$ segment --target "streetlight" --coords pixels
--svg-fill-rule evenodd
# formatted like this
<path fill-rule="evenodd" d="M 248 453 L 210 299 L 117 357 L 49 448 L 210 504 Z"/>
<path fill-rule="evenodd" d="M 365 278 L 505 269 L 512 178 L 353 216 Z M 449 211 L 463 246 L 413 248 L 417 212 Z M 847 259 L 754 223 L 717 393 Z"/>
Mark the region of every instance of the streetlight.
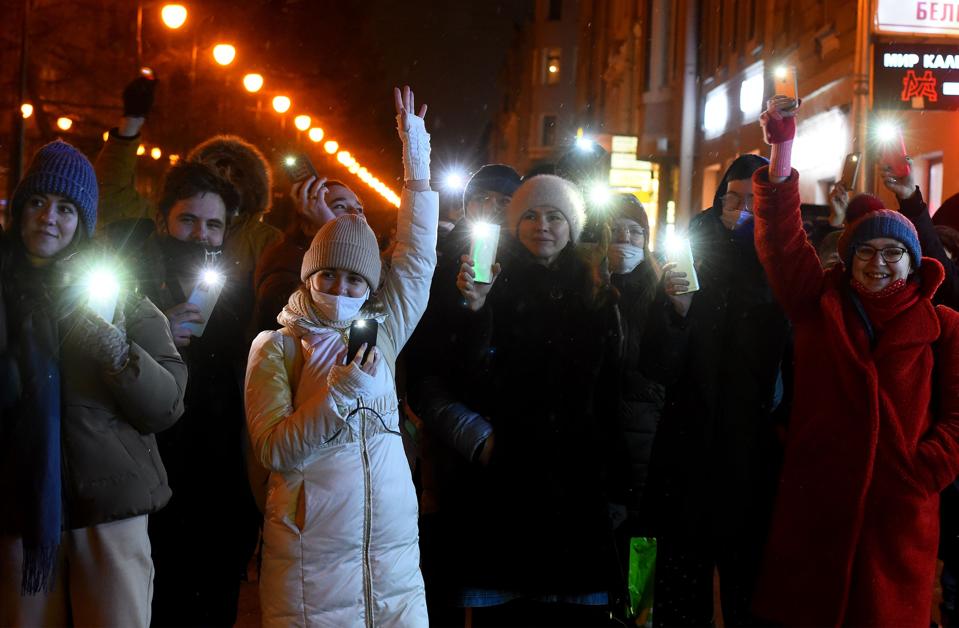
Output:
<path fill-rule="evenodd" d="M 224 66 L 230 65 L 234 60 L 236 56 L 236 48 L 230 44 L 218 44 L 213 47 L 212 52 L 214 59 L 219 65 Z"/>
<path fill-rule="evenodd" d="M 274 109 L 278 113 L 285 113 L 292 107 L 292 102 L 290 98 L 283 95 L 279 95 L 274 97 L 272 101 L 272 105 Z"/>
<path fill-rule="evenodd" d="M 262 75 L 255 73 L 251 73 L 244 76 L 243 81 L 244 88 L 251 93 L 256 93 L 263 87 L 264 79 Z"/>
<path fill-rule="evenodd" d="M 162 150 L 158 147 L 153 147 L 150 154 L 154 160 L 159 160 L 162 156 Z"/>
<path fill-rule="evenodd" d="M 34 111 L 33 105 L 29 103 L 25 103 L 21 105 L 21 109 L 22 117 L 26 119 L 31 117 Z"/>
<path fill-rule="evenodd" d="M 186 7 L 178 4 L 166 4 L 161 9 L 161 18 L 164 24 L 169 28 L 175 30 L 181 28 L 186 21 L 188 14 Z"/>
<path fill-rule="evenodd" d="M 311 122 L 311 118 L 307 115 L 299 115 L 294 118 L 294 124 L 297 129 L 301 131 L 305 131 L 310 128 Z"/>
<path fill-rule="evenodd" d="M 69 130 L 72 126 L 73 122 L 70 118 L 66 117 L 59 117 L 56 122 L 57 126 L 62 130 L 65 131 Z"/>
<path fill-rule="evenodd" d="M 339 147 L 338 143 L 332 140 L 328 140 L 324 145 L 324 150 L 329 154 L 334 154 L 338 151 Z"/>
<path fill-rule="evenodd" d="M 317 127 L 309 128 L 308 135 L 309 139 L 314 142 L 320 142 L 324 136 L 324 132 L 322 128 Z"/>

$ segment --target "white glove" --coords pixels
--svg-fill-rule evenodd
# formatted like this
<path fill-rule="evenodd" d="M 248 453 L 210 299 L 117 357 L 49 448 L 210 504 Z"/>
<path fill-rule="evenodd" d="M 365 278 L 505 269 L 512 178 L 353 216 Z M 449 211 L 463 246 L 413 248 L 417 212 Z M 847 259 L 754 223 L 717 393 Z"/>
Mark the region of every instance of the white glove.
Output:
<path fill-rule="evenodd" d="M 426 132 L 424 119 L 408 112 L 404 112 L 396 116 L 398 133 L 403 145 L 403 156 L 404 176 L 406 181 L 423 180 L 430 180 L 430 134 Z"/>
<path fill-rule="evenodd" d="M 346 365 L 336 365 L 330 369 L 328 377 L 328 387 L 334 402 L 338 405 L 351 405 L 359 398 L 369 399 L 375 396 L 375 370 L 373 375 L 365 373 L 354 361 Z"/>

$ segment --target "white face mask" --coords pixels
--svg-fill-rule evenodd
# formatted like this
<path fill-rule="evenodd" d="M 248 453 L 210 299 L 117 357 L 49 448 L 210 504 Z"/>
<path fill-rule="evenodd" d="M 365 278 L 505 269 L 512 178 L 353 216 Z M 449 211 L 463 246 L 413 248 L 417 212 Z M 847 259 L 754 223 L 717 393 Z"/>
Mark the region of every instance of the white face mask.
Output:
<path fill-rule="evenodd" d="M 310 290 L 313 301 L 322 316 L 329 321 L 343 321 L 350 320 L 356 317 L 369 297 L 369 289 L 362 297 L 353 297 L 330 294 L 318 291 L 311 287 Z"/>
<path fill-rule="evenodd" d="M 607 251 L 610 272 L 614 274 L 626 274 L 632 272 L 638 265 L 644 261 L 645 252 L 643 248 L 629 243 L 613 243 L 608 246 L 608 253 Z"/>

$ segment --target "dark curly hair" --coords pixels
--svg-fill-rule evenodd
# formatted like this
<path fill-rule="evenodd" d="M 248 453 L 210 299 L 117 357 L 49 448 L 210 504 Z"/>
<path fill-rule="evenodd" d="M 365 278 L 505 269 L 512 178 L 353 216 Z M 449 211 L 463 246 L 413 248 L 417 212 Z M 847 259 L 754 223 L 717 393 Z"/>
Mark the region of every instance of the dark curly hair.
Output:
<path fill-rule="evenodd" d="M 166 173 L 158 206 L 160 213 L 166 218 L 174 205 L 178 202 L 200 194 L 209 193 L 216 194 L 222 199 L 227 210 L 227 219 L 238 211 L 240 196 L 236 189 L 228 180 L 221 176 L 211 167 L 203 163 L 185 161 L 172 166 Z"/>

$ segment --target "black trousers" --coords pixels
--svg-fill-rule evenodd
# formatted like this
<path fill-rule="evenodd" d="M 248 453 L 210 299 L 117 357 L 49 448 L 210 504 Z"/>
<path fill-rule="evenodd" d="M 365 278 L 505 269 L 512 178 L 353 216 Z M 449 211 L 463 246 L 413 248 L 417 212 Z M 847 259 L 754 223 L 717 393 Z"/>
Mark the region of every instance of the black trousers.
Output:
<path fill-rule="evenodd" d="M 741 542 L 706 542 L 675 537 L 666 536 L 658 538 L 653 617 L 654 626 L 712 626 L 719 610 L 714 608 L 714 573 L 718 568 L 721 608 L 725 626 L 755 626 L 761 624 L 749 611 L 758 576 L 762 547 L 762 539 L 748 539 Z"/>

